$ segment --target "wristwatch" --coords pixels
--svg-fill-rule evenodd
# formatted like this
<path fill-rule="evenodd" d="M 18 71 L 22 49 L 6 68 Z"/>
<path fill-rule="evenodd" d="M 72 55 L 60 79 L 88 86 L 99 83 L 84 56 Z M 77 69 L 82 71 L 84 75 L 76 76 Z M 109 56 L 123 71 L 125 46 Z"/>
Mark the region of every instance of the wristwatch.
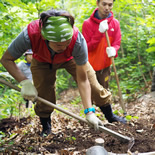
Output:
<path fill-rule="evenodd" d="M 88 108 L 84 110 L 84 113 L 87 114 L 87 113 L 92 111 L 93 112 L 95 113 L 95 108 L 93 107 L 89 108 Z"/>

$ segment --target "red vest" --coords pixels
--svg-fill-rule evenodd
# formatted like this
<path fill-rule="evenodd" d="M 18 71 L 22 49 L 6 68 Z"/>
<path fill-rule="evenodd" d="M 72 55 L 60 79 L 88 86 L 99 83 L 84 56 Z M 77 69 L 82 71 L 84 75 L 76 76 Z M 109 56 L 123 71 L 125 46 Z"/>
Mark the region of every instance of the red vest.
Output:
<path fill-rule="evenodd" d="M 46 62 L 56 64 L 63 63 L 72 59 L 72 52 L 76 41 L 78 36 L 78 28 L 74 27 L 73 30 L 73 34 L 72 39 L 69 45 L 65 51 L 59 54 L 55 54 L 54 58 L 51 57 L 51 55 L 50 51 L 49 51 L 44 39 L 42 38 L 40 29 L 39 28 L 39 20 L 34 20 L 36 21 L 32 21 L 28 26 L 28 33 L 31 43 L 33 54 L 33 58 L 41 62 Z"/>

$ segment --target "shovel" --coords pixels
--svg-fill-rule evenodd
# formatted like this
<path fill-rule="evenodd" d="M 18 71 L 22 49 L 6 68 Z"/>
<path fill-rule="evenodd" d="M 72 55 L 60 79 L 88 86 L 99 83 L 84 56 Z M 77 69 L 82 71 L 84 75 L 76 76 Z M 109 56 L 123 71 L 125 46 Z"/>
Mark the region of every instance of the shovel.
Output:
<path fill-rule="evenodd" d="M 53 108 L 57 109 L 57 110 L 62 112 L 76 119 L 89 125 L 91 124 L 85 119 L 75 114 L 65 110 L 63 108 L 59 107 L 56 105 L 40 97 L 37 97 L 37 100 L 46 104 L 47 105 L 52 107 Z M 118 139 L 123 142 L 126 142 L 133 143 L 133 138 L 132 138 L 125 136 L 122 135 L 103 126 L 99 126 L 99 130 L 104 132 L 105 133 L 110 135 Z M 4 80 L 0 79 L 0 83 L 4 84 L 10 87 L 11 88 L 16 90 L 18 91 L 22 90 L 20 88 Z"/>
<path fill-rule="evenodd" d="M 111 57 L 113 67 L 114 71 L 117 84 L 118 88 L 118 90 L 120 101 L 120 106 L 122 107 L 122 111 L 123 109 L 125 116 L 127 114 L 123 100 L 122 95 L 121 88 L 120 90 L 119 80 L 116 69 L 114 61 L 114 57 Z M 108 47 L 112 46 L 110 44 L 108 33 L 109 32 L 105 31 L 106 38 L 108 45 Z"/>

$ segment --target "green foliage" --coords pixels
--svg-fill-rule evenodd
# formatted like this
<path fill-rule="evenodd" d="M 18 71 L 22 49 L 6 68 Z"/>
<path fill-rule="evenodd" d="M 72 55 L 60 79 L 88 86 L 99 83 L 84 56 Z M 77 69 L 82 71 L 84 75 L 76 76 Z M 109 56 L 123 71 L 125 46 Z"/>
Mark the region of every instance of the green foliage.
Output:
<path fill-rule="evenodd" d="M 80 109 L 80 116 L 84 118 L 85 117 L 84 110 L 83 108 L 81 111 Z"/>
<path fill-rule="evenodd" d="M 4 134 L 1 130 L 0 133 L 0 147 L 2 143 L 3 145 L 4 141 L 3 139 L 5 136 L 5 132 Z M 0 149 L 0 151 L 1 151 L 1 150 Z"/>
<path fill-rule="evenodd" d="M 23 115 L 27 115 L 25 114 L 30 113 L 31 116 L 33 116 L 35 115 L 34 110 L 34 105 L 32 105 L 32 108 L 26 109 L 25 108 L 25 102 L 23 98 L 20 93 L 13 89 L 11 89 L 3 84 L 0 83 L 0 97 L 1 95 L 0 102 L 0 109 L 1 116 L 0 114 L 0 119 L 11 117 L 13 116 L 17 117 L 26 117 Z M 9 72 L 3 72 L 1 73 L 0 74 L 0 78 L 8 82 L 14 84 L 12 85 L 17 85 L 17 81 L 15 81 L 15 80 L 12 76 L 7 73 Z"/>
<path fill-rule="evenodd" d="M 99 117 L 102 115 L 99 113 L 95 113 L 96 116 Z"/>
<path fill-rule="evenodd" d="M 63 69 L 59 69 L 57 72 L 56 88 L 56 91 L 57 95 L 63 91 L 64 90 L 66 90 L 70 87 L 76 87 L 77 86 L 75 81 L 74 81 L 72 77 L 67 71 Z"/>
<path fill-rule="evenodd" d="M 120 0 L 115 2 L 113 11 L 116 18 L 120 21 L 122 36 L 122 40 L 121 44 L 122 44 L 124 54 L 120 49 L 119 52 L 119 56 L 115 61 L 118 77 L 119 75 L 121 89 L 123 93 L 123 98 L 126 99 L 131 97 L 129 96 L 139 91 L 142 88 L 147 86 L 147 82 L 151 80 L 150 73 L 151 72 L 152 74 L 153 67 L 155 63 L 155 56 L 154 52 L 155 50 L 154 37 L 155 31 L 153 22 L 154 23 L 155 21 L 154 6 L 147 2 L 143 3 L 139 0 L 135 1 L 131 0 L 126 4 L 126 2 Z M 117 86 L 114 78 L 112 75 L 112 80 L 110 83 L 110 85 L 115 95 L 117 92 Z M 114 73 L 111 74 L 114 75 Z"/>
<path fill-rule="evenodd" d="M 8 142 L 7 146 L 8 144 L 8 148 L 9 147 L 15 143 L 13 141 L 9 141 L 9 143 L 5 138 L 6 136 L 4 132 L 0 131 L 0 152 L 3 152 L 6 148 L 4 150 L 3 145 L 7 143 L 5 142 Z M 11 140 L 12 137 L 16 135 L 16 133 L 10 133 L 9 139 L 10 138 Z"/>
<path fill-rule="evenodd" d="M 23 99 L 20 94 L 21 93 L 16 91 L 12 89 L 11 89 L 4 85 L 0 83 L 0 97 L 1 95 L 0 102 L 0 110 L 1 108 L 0 113 L 1 111 L 0 119 L 5 118 L 11 117 L 14 116 L 19 116 L 20 110 L 20 108 L 19 108 L 24 100 Z M 0 78 L 8 82 L 16 85 L 17 83 L 13 77 L 9 74 L 7 73 L 9 72 L 4 72 L 0 73 Z"/>
<path fill-rule="evenodd" d="M 155 37 L 152 38 L 147 41 L 148 45 L 149 43 L 149 48 L 145 50 L 149 53 L 152 52 L 155 52 Z"/>
<path fill-rule="evenodd" d="M 81 97 L 80 96 L 76 97 L 73 101 L 72 99 L 71 104 L 75 106 L 76 105 L 81 102 Z"/>
<path fill-rule="evenodd" d="M 8 116 L 12 117 L 14 114 L 14 116 L 18 116 L 19 114 L 19 105 L 23 102 L 23 98 L 21 96 L 20 98 L 20 93 L 15 91 L 16 90 L 10 89 L 8 89 L 5 93 L 3 97 L 4 98 L 0 98 L 0 106 L 1 112 L 0 119 L 5 118 L 9 117 Z"/>
<path fill-rule="evenodd" d="M 76 137 L 67 137 L 66 140 L 71 142 L 76 140 Z"/>
<path fill-rule="evenodd" d="M 131 121 L 133 119 L 140 119 L 136 116 L 127 115 L 126 118 L 127 121 Z"/>
<path fill-rule="evenodd" d="M 67 0 L 66 2 L 65 0 L 64 8 L 66 8 L 75 18 L 75 24 L 79 29 L 81 32 L 83 21 L 88 18 L 89 18 L 89 17 L 92 13 L 92 12 L 96 7 L 96 1 L 84 0 L 85 1 L 74 0 L 76 1 Z"/>

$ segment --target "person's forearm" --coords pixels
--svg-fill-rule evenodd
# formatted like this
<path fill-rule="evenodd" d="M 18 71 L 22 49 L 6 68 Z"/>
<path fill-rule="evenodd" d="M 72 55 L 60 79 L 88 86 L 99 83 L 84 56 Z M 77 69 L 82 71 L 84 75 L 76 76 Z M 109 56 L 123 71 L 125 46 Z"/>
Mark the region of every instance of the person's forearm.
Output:
<path fill-rule="evenodd" d="M 23 80 L 27 79 L 25 76 L 20 70 L 17 66 L 13 59 L 13 57 L 11 57 L 11 55 L 7 52 L 9 51 L 5 52 L 3 56 L 0 61 L 2 64 L 4 66 L 11 76 L 12 76 L 19 82 L 23 81 Z"/>
<path fill-rule="evenodd" d="M 26 79 L 27 79 L 24 75 L 19 69 L 14 62 L 9 61 L 5 61 L 5 63 L 2 58 L 1 62 L 3 66 L 4 66 L 11 76 L 15 78 L 18 82 L 20 82 Z"/>
<path fill-rule="evenodd" d="M 91 89 L 88 79 L 83 81 L 79 80 L 77 76 L 77 81 L 80 94 L 81 95 L 82 101 L 84 108 L 85 109 L 92 107 L 91 96 Z"/>

